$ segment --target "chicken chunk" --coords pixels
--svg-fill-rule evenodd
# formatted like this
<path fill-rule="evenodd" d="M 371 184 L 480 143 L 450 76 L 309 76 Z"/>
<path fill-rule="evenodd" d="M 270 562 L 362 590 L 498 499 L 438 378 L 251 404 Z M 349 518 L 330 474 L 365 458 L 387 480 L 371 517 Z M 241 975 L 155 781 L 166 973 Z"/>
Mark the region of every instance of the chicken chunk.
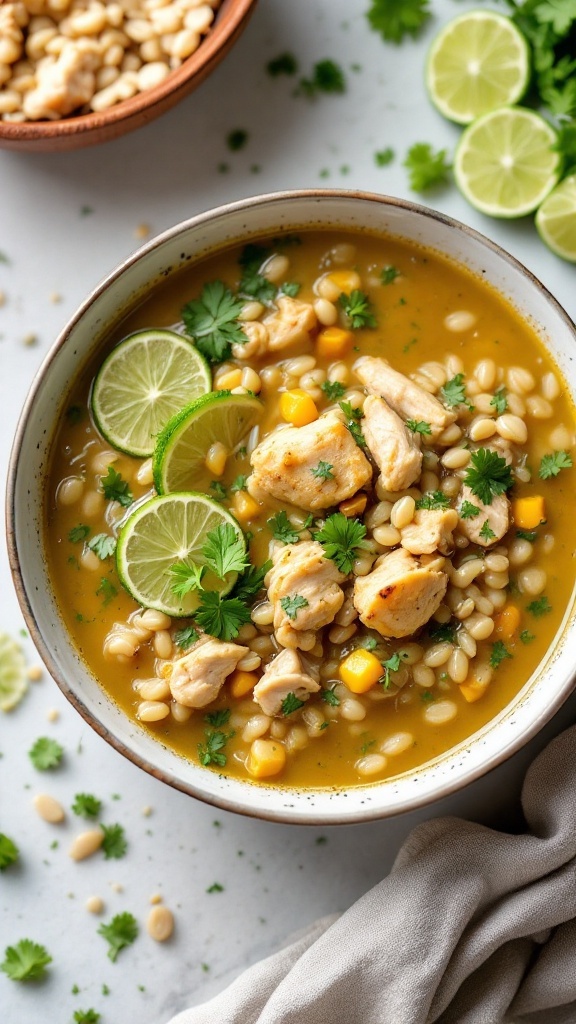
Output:
<path fill-rule="evenodd" d="M 493 496 L 491 504 L 487 505 L 480 501 L 465 483 L 461 491 L 458 503 L 458 511 L 460 511 L 464 502 L 469 502 L 480 511 L 472 517 L 460 518 L 459 529 L 471 542 L 480 546 L 488 547 L 500 541 L 509 530 L 510 510 L 510 503 L 505 494 Z M 488 527 L 484 528 L 487 522 Z"/>
<path fill-rule="evenodd" d="M 98 46 L 88 40 L 77 40 L 66 45 L 55 62 L 38 67 L 37 87 L 25 94 L 23 105 L 25 115 L 29 120 L 53 119 L 68 115 L 91 100 L 96 90 L 95 72 L 100 62 Z"/>
<path fill-rule="evenodd" d="M 334 506 L 352 495 L 372 478 L 372 467 L 336 413 L 328 413 L 304 427 L 287 427 L 271 433 L 256 447 L 251 456 L 253 471 L 248 484 L 249 492 L 258 500 L 268 495 L 310 511 Z M 315 473 L 322 461 L 328 468 L 329 476 Z"/>
<path fill-rule="evenodd" d="M 265 318 L 263 322 L 268 332 L 268 351 L 275 352 L 295 344 L 309 341 L 311 332 L 317 327 L 317 317 L 312 305 L 287 296 L 282 296 L 276 301 L 277 309 Z"/>
<path fill-rule="evenodd" d="M 273 661 L 268 664 L 261 678 L 254 688 L 253 696 L 265 714 L 272 716 L 280 713 L 284 699 L 292 692 L 300 700 L 304 701 L 308 699 L 311 693 L 317 692 L 320 688 L 319 682 L 303 668 L 300 656 L 293 650 L 285 649 L 279 653 Z"/>
<path fill-rule="evenodd" d="M 203 636 L 185 656 L 174 661 L 169 683 L 172 696 L 178 703 L 194 708 L 202 708 L 216 699 L 227 677 L 236 667 L 238 663 L 248 651 L 248 647 Z"/>
<path fill-rule="evenodd" d="M 404 420 L 413 419 L 429 423 L 431 428 L 431 439 L 435 441 L 443 431 L 456 420 L 455 412 L 444 407 L 439 400 L 403 374 L 395 370 L 382 358 L 363 356 L 355 364 L 354 368 L 359 378 L 370 394 L 374 394 L 384 398 L 391 407 Z"/>
<path fill-rule="evenodd" d="M 368 627 L 376 630 L 385 637 L 401 638 L 412 634 L 427 622 L 441 603 L 447 588 L 448 578 L 445 572 L 424 567 L 402 547 L 383 557 L 378 567 L 366 576 L 356 578 L 353 599 L 361 621 Z"/>
<path fill-rule="evenodd" d="M 346 578 L 331 559 L 325 558 L 323 546 L 315 541 L 303 541 L 296 544 L 289 544 L 279 550 L 274 557 L 274 565 L 267 575 L 265 582 L 268 589 L 268 597 L 274 606 L 274 628 L 277 641 L 284 647 L 310 650 L 316 642 L 316 631 L 332 621 L 344 603 L 344 594 L 340 585 Z"/>
<path fill-rule="evenodd" d="M 432 510 L 420 509 L 416 511 L 412 522 L 401 530 L 401 545 L 413 555 L 428 554 L 438 551 L 445 555 L 449 554 L 453 549 L 454 545 L 452 533 L 458 523 L 458 514 L 454 508 Z"/>
<path fill-rule="evenodd" d="M 237 342 L 232 345 L 232 353 L 235 359 L 245 360 L 264 355 L 268 348 L 268 331 L 264 324 L 256 320 L 241 323 L 242 330 L 246 337 L 246 341 L 242 343 Z"/>
<path fill-rule="evenodd" d="M 381 472 L 383 485 L 389 491 L 400 491 L 409 487 L 421 475 L 422 457 L 419 445 L 418 436 L 407 430 L 401 419 L 388 405 L 385 400 L 374 395 L 368 395 L 363 408 L 364 414 L 362 428 L 368 447 Z"/>

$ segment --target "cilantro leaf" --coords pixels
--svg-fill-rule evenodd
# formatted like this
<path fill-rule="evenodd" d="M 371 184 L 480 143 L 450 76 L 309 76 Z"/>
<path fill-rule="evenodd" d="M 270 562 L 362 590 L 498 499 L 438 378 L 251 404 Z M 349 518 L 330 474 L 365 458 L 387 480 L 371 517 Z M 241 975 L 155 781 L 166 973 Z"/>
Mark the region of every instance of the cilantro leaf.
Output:
<path fill-rule="evenodd" d="M 289 692 L 282 702 L 281 708 L 283 716 L 287 716 L 303 707 L 305 702 L 296 697 L 295 693 Z"/>
<path fill-rule="evenodd" d="M 459 512 L 460 518 L 464 520 L 477 517 L 480 513 L 480 509 L 470 501 L 465 500 L 460 507 Z"/>
<path fill-rule="evenodd" d="M 427 630 L 429 637 L 436 642 L 445 641 L 453 643 L 456 637 L 456 627 L 449 621 L 445 623 L 439 623 L 432 620 L 428 623 Z"/>
<path fill-rule="evenodd" d="M 552 611 L 552 607 L 546 595 L 542 595 L 542 596 L 534 600 L 527 606 L 527 610 L 535 617 L 538 618 Z"/>
<path fill-rule="evenodd" d="M 417 433 L 423 436 L 431 435 L 431 427 L 429 423 L 425 421 L 418 421 L 414 419 L 410 419 L 406 421 L 406 427 L 414 433 Z"/>
<path fill-rule="evenodd" d="M 398 44 L 408 35 L 414 38 L 430 16 L 430 12 L 428 0 L 371 0 L 371 5 L 367 13 L 367 17 L 370 25 L 373 29 L 381 34 L 384 40 Z"/>
<path fill-rule="evenodd" d="M 245 603 L 237 597 L 223 598 L 216 592 L 202 592 L 200 599 L 200 604 L 194 615 L 196 622 L 204 631 L 217 638 L 228 641 L 236 637 L 241 626 L 250 622 L 250 612 Z"/>
<path fill-rule="evenodd" d="M 247 475 L 238 475 L 232 483 L 230 487 L 231 492 L 234 493 L 241 490 L 246 490 L 247 480 Z"/>
<path fill-rule="evenodd" d="M 416 502 L 416 509 L 433 510 L 446 509 L 450 507 L 450 498 L 441 491 L 437 490 L 432 492 L 425 492 Z"/>
<path fill-rule="evenodd" d="M 356 444 L 361 448 L 366 449 L 367 444 L 358 421 L 362 419 L 364 414 L 361 409 L 352 407 L 351 403 L 346 401 L 338 403 L 347 418 L 346 425 Z"/>
<path fill-rule="evenodd" d="M 99 816 L 101 809 L 101 800 L 91 794 L 79 793 L 76 794 L 71 808 L 74 814 L 86 818 L 95 818 Z"/>
<path fill-rule="evenodd" d="M 496 538 L 495 534 L 491 527 L 489 520 L 486 518 L 479 532 L 479 536 L 488 541 L 492 540 Z"/>
<path fill-rule="evenodd" d="M 0 969 L 12 980 L 18 981 L 39 980 L 44 976 L 46 966 L 52 962 L 52 958 L 48 953 L 45 947 L 28 939 L 22 939 L 14 946 L 8 946 L 5 951 L 5 959 L 0 965 Z"/>
<path fill-rule="evenodd" d="M 443 149 L 435 152 L 429 143 L 415 143 L 410 147 L 403 162 L 409 173 L 409 184 L 413 191 L 422 192 L 433 186 L 446 183 L 451 165 L 447 158 L 447 151 Z"/>
<path fill-rule="evenodd" d="M 467 470 L 464 477 L 464 482 L 484 505 L 490 505 L 494 496 L 501 495 L 514 485 L 511 469 L 504 458 L 498 455 L 496 451 L 485 448 L 480 448 L 471 454 L 471 465 Z"/>
<path fill-rule="evenodd" d="M 383 285 L 388 285 L 394 282 L 401 273 L 395 266 L 391 265 L 387 265 L 383 267 L 380 273 L 380 280 Z"/>
<path fill-rule="evenodd" d="M 290 76 L 296 74 L 298 70 L 298 63 L 295 56 L 291 53 L 287 52 L 281 54 L 277 57 L 269 61 L 266 66 L 267 73 L 272 77 L 277 77 L 280 75 L 285 75 Z"/>
<path fill-rule="evenodd" d="M 100 585 L 96 591 L 97 596 L 102 596 L 103 600 L 102 604 L 105 607 L 111 602 L 118 593 L 117 587 L 106 577 L 101 577 Z"/>
<path fill-rule="evenodd" d="M 401 659 L 400 653 L 396 652 L 388 659 L 382 663 L 384 670 L 384 676 L 379 681 L 384 689 L 388 689 L 392 684 L 390 672 L 396 672 L 400 669 Z"/>
<path fill-rule="evenodd" d="M 281 510 L 273 517 L 266 522 L 272 532 L 274 539 L 278 540 L 286 544 L 294 544 L 298 542 L 299 538 L 299 532 L 291 523 L 285 510 Z"/>
<path fill-rule="evenodd" d="M 83 1010 L 79 1009 L 74 1012 L 73 1016 L 75 1024 L 98 1024 L 101 1014 L 93 1009 Z"/>
<path fill-rule="evenodd" d="M 15 843 L 10 838 L 4 834 L 0 832 L 0 871 L 4 870 L 10 865 L 16 862 L 19 857 L 19 850 Z"/>
<path fill-rule="evenodd" d="M 112 465 L 107 466 L 107 474 L 100 481 L 102 491 L 107 500 L 115 501 L 124 507 L 128 507 L 133 503 L 134 499 L 128 482 L 123 479 L 121 473 L 116 471 Z"/>
<path fill-rule="evenodd" d="M 328 517 L 320 530 L 314 533 L 314 539 L 320 542 L 324 548 L 325 557 L 331 559 L 342 573 L 347 574 L 352 572 L 354 561 L 358 556 L 358 552 L 365 547 L 364 539 L 366 534 L 366 528 L 357 518 L 347 518 L 343 513 L 337 512 Z"/>
<path fill-rule="evenodd" d="M 537 637 L 532 633 L 526 629 L 521 631 L 519 635 L 519 639 L 523 644 L 527 644 L 531 642 Z"/>
<path fill-rule="evenodd" d="M 138 925 L 134 916 L 128 912 L 124 912 L 114 916 L 108 924 L 102 923 L 98 929 L 98 934 L 102 935 L 109 944 L 108 956 L 114 963 L 120 951 L 134 942 L 138 934 Z"/>
<path fill-rule="evenodd" d="M 301 285 L 297 282 L 293 282 L 287 281 L 283 282 L 280 289 L 282 293 L 292 298 L 295 298 L 301 290 Z"/>
<path fill-rule="evenodd" d="M 508 650 L 502 640 L 498 640 L 492 644 L 492 649 L 489 661 L 490 665 L 495 669 L 499 667 L 502 662 L 507 659 L 511 659 L 513 656 Z"/>
<path fill-rule="evenodd" d="M 238 579 L 231 593 L 231 598 L 236 598 L 241 601 L 252 604 L 255 598 L 264 586 L 264 578 L 271 568 L 273 564 L 271 560 L 267 560 L 261 567 L 250 565 Z"/>
<path fill-rule="evenodd" d="M 301 595 L 296 594 L 292 596 L 288 595 L 280 600 L 280 604 L 282 609 L 291 620 L 296 620 L 299 610 L 309 605 L 308 600 Z"/>
<path fill-rule="evenodd" d="M 231 714 L 231 708 L 221 708 L 223 709 L 218 709 L 212 712 L 208 712 L 204 717 L 205 721 L 214 727 L 218 728 L 222 726 L 227 725 Z"/>
<path fill-rule="evenodd" d="M 109 826 L 101 824 L 101 828 L 104 834 L 104 838 L 102 844 L 102 849 L 106 859 L 120 859 L 125 855 L 127 848 L 127 843 L 123 827 L 117 823 Z"/>
<path fill-rule="evenodd" d="M 533 8 L 532 12 L 537 21 L 543 24 L 549 23 L 556 35 L 560 38 L 566 34 L 576 19 L 576 5 L 575 0 L 547 0 Z"/>
<path fill-rule="evenodd" d="M 349 295 L 344 292 L 340 294 L 338 301 L 344 312 L 351 328 L 354 330 L 367 327 L 374 328 L 377 326 L 377 321 L 372 309 L 370 301 L 367 295 L 358 289 L 353 289 Z"/>
<path fill-rule="evenodd" d="M 202 579 L 206 571 L 206 565 L 199 566 L 194 563 L 190 564 L 184 562 L 180 562 L 171 566 L 167 571 L 174 579 L 171 589 L 176 596 L 182 598 L 192 591 L 202 589 Z"/>
<path fill-rule="evenodd" d="M 91 538 L 87 542 L 87 547 L 92 551 L 103 561 L 114 554 L 116 549 L 116 538 L 110 535 L 104 533 L 100 533 Z"/>
<path fill-rule="evenodd" d="M 495 392 L 489 404 L 494 407 L 498 415 L 502 415 L 508 407 L 507 390 L 504 386 L 500 386 Z"/>
<path fill-rule="evenodd" d="M 83 542 L 90 533 L 91 527 L 83 524 L 78 524 L 69 531 L 68 540 L 73 543 Z"/>
<path fill-rule="evenodd" d="M 196 629 L 192 626 L 188 626 L 176 631 L 174 635 L 174 643 L 182 650 L 186 650 L 194 644 L 199 639 L 199 635 Z"/>
<path fill-rule="evenodd" d="M 525 539 L 531 543 L 535 542 L 538 536 L 536 531 L 516 530 L 516 536 L 521 539 Z"/>
<path fill-rule="evenodd" d="M 317 466 L 311 469 L 311 473 L 315 478 L 323 480 L 334 479 L 333 469 L 333 465 L 321 460 L 320 460 Z"/>
<path fill-rule="evenodd" d="M 346 389 L 344 385 L 338 381 L 329 381 L 327 380 L 321 384 L 321 389 L 328 399 L 330 401 L 336 401 L 342 397 L 345 393 Z"/>
<path fill-rule="evenodd" d="M 332 94 L 343 94 L 346 90 L 346 82 L 344 74 L 340 66 L 330 59 L 324 59 L 314 65 L 311 78 L 301 78 L 296 94 L 303 95 L 311 99 L 315 98 L 319 93 Z"/>
<path fill-rule="evenodd" d="M 246 337 L 238 320 L 238 316 L 243 308 L 243 302 L 233 296 L 232 292 L 220 281 L 215 281 L 204 286 L 199 299 L 191 301 L 184 306 L 181 313 L 187 333 L 193 338 L 198 349 L 211 363 L 221 362 L 230 356 L 232 343 L 246 344 Z"/>
<path fill-rule="evenodd" d="M 364 415 L 363 411 L 358 407 L 353 407 L 349 401 L 339 402 L 339 407 L 347 418 L 358 421 L 362 419 Z"/>
<path fill-rule="evenodd" d="M 440 395 L 445 404 L 449 407 L 453 407 L 462 404 L 467 404 L 465 380 L 463 373 L 458 373 L 444 385 L 440 389 Z"/>
<path fill-rule="evenodd" d="M 335 693 L 333 689 L 324 689 L 321 696 L 322 700 L 329 705 L 336 707 L 340 705 L 340 699 Z"/>
<path fill-rule="evenodd" d="M 239 261 L 243 271 L 239 286 L 239 293 L 247 297 L 252 298 L 266 305 L 272 303 L 276 295 L 277 289 L 276 285 L 269 281 L 261 272 L 263 265 L 273 253 L 271 249 L 256 243 L 248 243 L 243 249 Z"/>
<path fill-rule="evenodd" d="M 539 469 L 539 477 L 544 480 L 558 476 L 562 469 L 571 468 L 573 464 L 572 459 L 570 454 L 564 450 L 557 450 L 551 454 L 547 454 L 542 457 Z"/>
<path fill-rule="evenodd" d="M 64 752 L 63 748 L 55 740 L 48 737 L 39 737 L 28 752 L 30 759 L 37 770 L 43 771 L 57 767 L 61 762 Z"/>
<path fill-rule="evenodd" d="M 392 147 L 386 147 L 385 149 L 374 152 L 374 158 L 375 162 L 378 167 L 382 167 L 386 166 L 392 162 L 395 156 L 395 153 Z M 382 283 L 388 283 L 387 281 Z"/>
<path fill-rule="evenodd" d="M 244 539 L 230 523 L 221 523 L 213 530 L 207 533 L 205 542 L 202 548 L 202 553 L 208 566 L 220 580 L 224 580 L 227 575 L 232 572 L 241 572 L 250 565 Z"/>
<path fill-rule="evenodd" d="M 365 649 L 370 652 L 374 651 L 378 645 L 377 639 L 368 636 L 364 636 L 357 641 L 356 647 Z"/>
<path fill-rule="evenodd" d="M 200 763 L 204 766 L 215 764 L 222 767 L 226 764 L 227 757 L 222 751 L 229 739 L 233 737 L 234 733 L 233 731 L 227 734 L 219 730 L 214 731 L 206 730 L 206 744 L 198 743 L 198 754 Z"/>
<path fill-rule="evenodd" d="M 227 134 L 226 142 L 229 149 L 233 152 L 238 151 L 245 147 L 248 140 L 248 132 L 243 129 L 235 129 Z"/>

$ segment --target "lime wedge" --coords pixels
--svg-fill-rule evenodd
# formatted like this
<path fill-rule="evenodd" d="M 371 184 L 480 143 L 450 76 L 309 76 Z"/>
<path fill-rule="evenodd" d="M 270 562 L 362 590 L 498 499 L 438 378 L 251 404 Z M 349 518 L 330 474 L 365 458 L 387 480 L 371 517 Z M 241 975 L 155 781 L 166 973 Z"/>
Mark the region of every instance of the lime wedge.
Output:
<path fill-rule="evenodd" d="M 182 597 L 174 593 L 175 578 L 169 571 L 175 564 L 182 563 L 201 565 L 206 563 L 201 552 L 208 533 L 224 523 L 229 523 L 245 544 L 242 530 L 232 515 L 217 502 L 199 493 L 176 493 L 149 499 L 128 517 L 119 534 L 116 552 L 117 571 L 121 582 L 138 603 L 147 608 L 157 609 L 173 617 L 190 616 L 198 606 L 198 591 L 191 591 Z M 229 573 L 223 582 L 210 572 L 206 572 L 202 582 L 205 589 L 227 594 L 237 579 L 237 572 Z"/>
<path fill-rule="evenodd" d="M 211 377 L 207 362 L 192 344 L 173 331 L 161 329 L 152 329 L 134 333 L 117 345 L 103 363 L 95 379 L 91 398 L 92 410 L 97 427 L 106 439 L 116 448 L 133 456 L 146 457 L 152 454 L 156 437 L 174 413 L 195 398 L 211 390 Z"/>
<path fill-rule="evenodd" d="M 555 254 L 570 262 L 576 262 L 576 174 L 572 174 L 562 181 L 546 198 L 537 211 L 535 221 L 537 229 L 543 241 Z"/>
<path fill-rule="evenodd" d="M 516 103 L 521 99 L 528 85 L 530 74 L 529 49 L 525 38 L 510 19 L 492 11 L 471 11 L 453 19 L 438 33 L 431 46 L 427 60 L 425 80 L 430 99 L 444 117 L 461 124 L 468 124 L 478 117 L 499 107 Z"/>
<path fill-rule="evenodd" d="M 205 460 L 210 446 L 219 440 L 231 453 L 245 439 L 252 428 L 259 422 L 264 410 L 260 400 L 250 395 L 234 395 L 226 391 L 219 391 L 202 396 L 176 414 L 167 424 L 157 439 L 153 459 L 153 470 L 156 489 L 160 494 L 193 490 L 206 471 Z"/>
<path fill-rule="evenodd" d="M 464 131 L 456 152 L 453 171 L 457 185 L 467 200 L 479 211 L 494 217 L 511 218 L 523 216 L 535 210 L 542 202 L 557 182 L 560 157 L 551 148 L 556 139 L 556 134 L 551 126 L 538 114 L 520 107 L 502 107 L 476 120 Z"/>
<path fill-rule="evenodd" d="M 0 710 L 7 712 L 14 708 L 21 700 L 28 688 L 26 672 L 26 665 L 23 653 L 20 647 L 12 637 L 5 633 L 0 633 Z"/>

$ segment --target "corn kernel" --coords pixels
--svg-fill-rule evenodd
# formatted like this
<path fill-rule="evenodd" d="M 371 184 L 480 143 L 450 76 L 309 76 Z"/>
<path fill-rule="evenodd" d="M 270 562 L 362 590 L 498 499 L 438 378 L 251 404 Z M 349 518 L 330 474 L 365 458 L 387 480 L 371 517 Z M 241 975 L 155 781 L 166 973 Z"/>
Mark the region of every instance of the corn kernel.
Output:
<path fill-rule="evenodd" d="M 516 632 L 520 624 L 521 616 L 520 610 L 515 605 L 511 604 L 504 607 L 494 620 L 495 624 L 494 635 L 506 639 L 510 640 Z"/>
<path fill-rule="evenodd" d="M 286 752 L 284 747 L 278 740 L 267 740 L 259 738 L 252 743 L 247 763 L 247 768 L 250 774 L 257 778 L 263 778 L 278 774 L 284 768 L 286 761 Z"/>
<path fill-rule="evenodd" d="M 261 509 L 257 502 L 244 490 L 239 490 L 234 493 L 232 504 L 232 510 L 235 515 L 240 521 L 245 522 L 257 517 L 261 511 Z"/>
<path fill-rule="evenodd" d="M 338 270 L 332 272 L 328 275 L 329 279 L 344 293 L 349 294 L 354 290 L 360 288 L 361 281 L 360 277 L 356 271 L 346 270 Z"/>
<path fill-rule="evenodd" d="M 240 698 L 251 692 L 258 681 L 259 677 L 257 673 L 237 669 L 229 676 L 229 686 L 231 695 L 235 698 Z"/>
<path fill-rule="evenodd" d="M 322 358 L 329 359 L 338 359 L 344 357 L 351 350 L 353 342 L 353 336 L 352 332 L 338 327 L 332 326 L 320 331 L 317 338 L 316 347 L 317 355 Z"/>
<path fill-rule="evenodd" d="M 472 680 L 459 685 L 459 688 L 465 700 L 469 703 L 474 703 L 482 697 L 488 688 L 489 682 L 483 682 L 476 680 Z"/>
<path fill-rule="evenodd" d="M 283 419 L 293 425 L 298 427 L 306 425 L 314 421 L 318 418 L 318 410 L 312 398 L 306 392 L 301 389 L 296 389 L 284 392 L 280 395 L 280 411 Z"/>
<path fill-rule="evenodd" d="M 512 502 L 512 509 L 515 525 L 520 528 L 529 530 L 534 529 L 546 520 L 544 498 L 540 495 L 533 495 L 519 498 Z"/>
<path fill-rule="evenodd" d="M 349 654 L 345 660 L 340 664 L 339 671 L 340 677 L 347 687 L 354 693 L 361 694 L 372 688 L 384 674 L 382 665 L 376 656 L 363 648 L 357 648 Z"/>
<path fill-rule="evenodd" d="M 361 516 L 365 510 L 367 502 L 367 495 L 360 491 L 358 494 L 341 502 L 338 510 L 348 518 L 352 517 Z"/>

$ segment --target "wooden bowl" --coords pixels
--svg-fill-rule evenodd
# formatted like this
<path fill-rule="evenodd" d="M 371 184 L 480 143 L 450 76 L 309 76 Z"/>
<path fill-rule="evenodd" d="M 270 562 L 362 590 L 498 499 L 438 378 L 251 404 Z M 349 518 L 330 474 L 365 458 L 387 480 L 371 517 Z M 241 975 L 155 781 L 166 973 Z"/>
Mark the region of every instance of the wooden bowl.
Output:
<path fill-rule="evenodd" d="M 0 147 L 21 151 L 48 152 L 72 150 L 108 141 L 147 124 L 175 105 L 202 82 L 225 56 L 243 30 L 256 4 L 256 0 L 223 0 L 212 26 L 196 51 L 158 85 L 100 112 L 67 117 L 54 121 L 11 123 L 0 121 Z"/>

